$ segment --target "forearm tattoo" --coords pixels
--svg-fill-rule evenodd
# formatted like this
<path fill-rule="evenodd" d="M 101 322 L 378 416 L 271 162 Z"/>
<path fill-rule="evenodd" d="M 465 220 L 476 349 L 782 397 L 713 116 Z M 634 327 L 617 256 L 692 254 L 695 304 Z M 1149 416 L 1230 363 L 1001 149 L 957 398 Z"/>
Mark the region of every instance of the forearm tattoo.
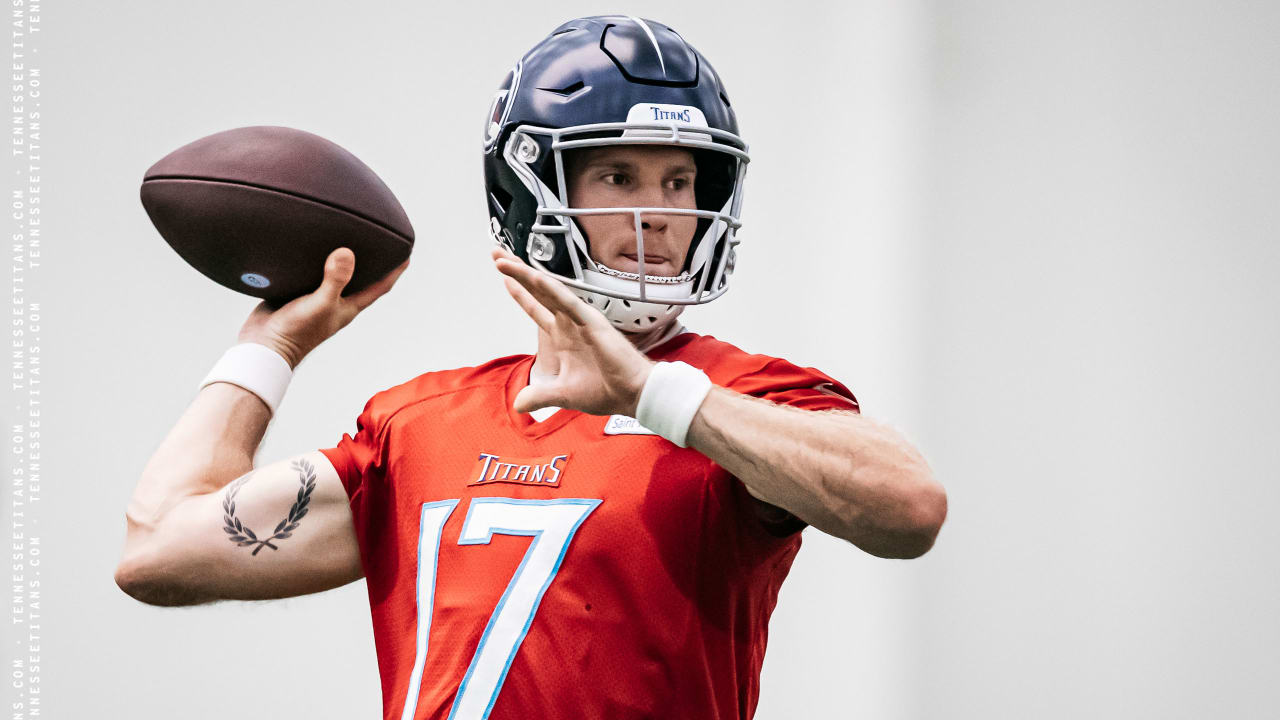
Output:
<path fill-rule="evenodd" d="M 262 539 L 237 517 L 235 497 L 243 485 L 249 481 L 256 471 L 251 472 L 232 482 L 228 487 L 222 504 L 224 515 L 224 530 L 229 536 L 229 540 L 241 547 L 253 547 L 252 555 L 256 556 L 264 546 L 278 551 L 277 541 L 290 537 L 308 511 L 309 500 L 316 484 L 314 465 L 305 459 L 300 458 L 291 462 L 291 467 L 298 473 L 300 484 L 295 500 L 286 517 L 279 522 L 270 537 Z"/>

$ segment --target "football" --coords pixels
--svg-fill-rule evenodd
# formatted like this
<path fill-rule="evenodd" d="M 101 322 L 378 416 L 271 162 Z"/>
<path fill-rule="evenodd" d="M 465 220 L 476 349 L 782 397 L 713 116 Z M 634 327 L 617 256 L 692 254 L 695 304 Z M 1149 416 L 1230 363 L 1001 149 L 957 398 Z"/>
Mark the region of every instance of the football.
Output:
<path fill-rule="evenodd" d="M 354 274 L 342 295 L 358 292 L 383 277 L 409 257 L 414 241 L 414 230 L 396 197 L 373 171 L 350 152 L 317 135 L 286 127 L 256 126 L 228 130 L 196 140 L 165 156 L 146 171 L 141 188 L 141 202 L 158 232 L 183 259 L 206 276 L 227 287 L 255 297 L 281 302 L 312 292 L 321 284 L 326 257 L 338 247 L 350 247 L 356 258 Z"/>

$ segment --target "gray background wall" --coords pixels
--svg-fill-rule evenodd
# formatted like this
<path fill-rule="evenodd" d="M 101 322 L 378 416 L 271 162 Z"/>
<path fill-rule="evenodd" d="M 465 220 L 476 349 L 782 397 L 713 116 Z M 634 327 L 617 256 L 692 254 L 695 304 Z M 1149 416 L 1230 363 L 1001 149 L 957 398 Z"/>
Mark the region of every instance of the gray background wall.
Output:
<path fill-rule="evenodd" d="M 919 444 L 950 493 L 950 516 L 934 550 L 917 561 L 882 561 L 812 530 L 779 600 L 762 680 L 759 718 L 1265 717 L 1280 699 L 1274 510 L 1277 504 L 1280 231 L 1280 7 L 1268 2 L 964 2 L 736 3 L 734 9 L 639 1 L 626 11 L 668 22 L 717 64 L 752 148 L 741 259 L 729 296 L 685 315 L 692 329 L 825 370 L 855 389 L 867 413 L 894 423 Z M 263 2 L 46 4 L 38 44 L 44 81 L 43 260 L 24 290 L 43 305 L 43 498 L 34 513 L 42 545 L 41 686 L 44 717 L 377 716 L 379 692 L 364 583 L 296 600 L 162 610 L 134 603 L 110 582 L 123 535 L 123 510 L 139 471 L 254 303 L 199 278 L 155 235 L 136 198 L 142 170 L 171 149 L 207 133 L 247 124 L 293 125 L 332 138 L 368 162 L 397 193 L 421 230 L 414 263 L 393 292 L 303 363 L 259 453 L 260 462 L 335 443 L 373 392 L 425 371 L 533 349 L 533 333 L 487 263 L 478 153 L 482 116 L 494 87 L 517 56 L 565 18 L 615 10 L 591 5 Z"/>
<path fill-rule="evenodd" d="M 942 477 L 954 477 L 952 524 L 921 580 L 920 715 L 927 717 L 1265 717 L 1276 713 L 1280 622 L 1276 620 L 1280 441 L 1276 368 L 1280 366 L 1280 139 L 1280 7 L 1272 3 L 1119 3 L 943 3 L 933 15 L 934 91 L 931 226 L 924 276 L 929 315 L 923 392 L 930 412 L 923 438 Z"/>

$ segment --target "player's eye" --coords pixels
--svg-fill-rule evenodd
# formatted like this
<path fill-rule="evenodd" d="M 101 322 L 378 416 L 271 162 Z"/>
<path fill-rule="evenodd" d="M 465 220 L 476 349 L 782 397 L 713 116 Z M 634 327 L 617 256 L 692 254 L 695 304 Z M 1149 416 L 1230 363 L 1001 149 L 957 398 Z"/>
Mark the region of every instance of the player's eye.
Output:
<path fill-rule="evenodd" d="M 689 179 L 684 177 L 678 177 L 671 180 L 670 183 L 672 189 L 677 191 L 686 189 L 690 184 Z"/>
<path fill-rule="evenodd" d="M 617 185 L 623 185 L 629 183 L 629 178 L 626 174 L 618 172 L 610 172 L 601 177 L 606 184 Z"/>

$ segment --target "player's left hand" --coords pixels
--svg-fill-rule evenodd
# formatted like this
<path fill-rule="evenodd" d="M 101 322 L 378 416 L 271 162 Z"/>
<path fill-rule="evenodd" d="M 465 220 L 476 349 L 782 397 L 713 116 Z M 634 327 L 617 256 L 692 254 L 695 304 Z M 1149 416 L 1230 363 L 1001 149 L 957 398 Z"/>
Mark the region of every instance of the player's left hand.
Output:
<path fill-rule="evenodd" d="M 498 246 L 491 253 L 498 270 L 505 275 L 504 282 L 508 291 L 518 304 L 550 339 L 551 358 L 544 358 L 560 368 L 554 380 L 524 388 L 514 400 L 514 410 L 523 413 L 551 405 L 597 415 L 620 414 L 634 416 L 639 397 L 653 364 L 598 312 L 579 299 L 564 284 L 529 266 L 504 248 Z"/>

